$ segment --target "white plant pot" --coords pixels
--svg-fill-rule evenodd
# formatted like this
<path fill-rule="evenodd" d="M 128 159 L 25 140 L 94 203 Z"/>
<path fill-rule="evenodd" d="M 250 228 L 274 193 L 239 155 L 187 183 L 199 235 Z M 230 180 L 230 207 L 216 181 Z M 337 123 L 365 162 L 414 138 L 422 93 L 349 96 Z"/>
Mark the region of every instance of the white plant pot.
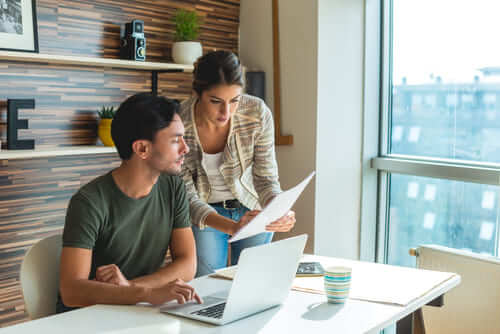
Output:
<path fill-rule="evenodd" d="M 181 42 L 174 42 L 172 49 L 172 57 L 175 63 L 182 64 L 187 64 L 192 65 L 202 54 L 202 47 L 199 42 L 189 41 L 185 41 Z"/>

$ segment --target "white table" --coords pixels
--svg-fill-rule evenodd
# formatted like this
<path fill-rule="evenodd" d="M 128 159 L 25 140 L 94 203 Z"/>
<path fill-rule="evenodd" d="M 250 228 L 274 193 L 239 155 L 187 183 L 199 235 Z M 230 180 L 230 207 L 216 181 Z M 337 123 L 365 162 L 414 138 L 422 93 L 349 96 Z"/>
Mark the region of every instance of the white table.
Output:
<path fill-rule="evenodd" d="M 295 291 L 291 291 L 287 299 L 283 305 L 224 326 L 216 326 L 160 313 L 156 307 L 142 305 L 128 306 L 97 305 L 1 329 L 0 333 L 72 333 L 167 333 L 172 334 L 235 333 L 239 334 L 270 333 L 376 333 L 406 317 L 426 304 L 434 300 L 460 283 L 460 277 L 456 276 L 444 282 L 427 293 L 405 306 L 401 306 L 357 300 L 348 300 L 345 305 L 327 305 L 325 296 Z M 231 281 L 205 277 L 194 280 L 192 284 L 201 295 L 208 295 L 230 286 Z"/>

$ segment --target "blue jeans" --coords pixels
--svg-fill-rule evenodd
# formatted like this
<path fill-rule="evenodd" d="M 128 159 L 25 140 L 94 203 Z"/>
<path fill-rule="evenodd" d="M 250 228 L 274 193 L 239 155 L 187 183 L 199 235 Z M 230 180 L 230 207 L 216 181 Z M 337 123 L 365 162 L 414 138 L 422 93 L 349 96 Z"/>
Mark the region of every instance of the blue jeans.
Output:
<path fill-rule="evenodd" d="M 237 264 L 240 254 L 243 249 L 271 242 L 273 236 L 273 232 L 264 232 L 254 236 L 228 244 L 229 235 L 210 227 L 201 230 L 193 224 L 192 229 L 196 241 L 197 257 L 197 270 L 196 277 L 206 275 L 214 272 L 214 270 L 226 267 L 228 259 L 228 247 L 231 247 L 231 265 Z M 244 207 L 237 209 L 224 209 L 223 207 L 213 206 L 217 213 L 233 220 L 237 222 L 249 209 Z"/>

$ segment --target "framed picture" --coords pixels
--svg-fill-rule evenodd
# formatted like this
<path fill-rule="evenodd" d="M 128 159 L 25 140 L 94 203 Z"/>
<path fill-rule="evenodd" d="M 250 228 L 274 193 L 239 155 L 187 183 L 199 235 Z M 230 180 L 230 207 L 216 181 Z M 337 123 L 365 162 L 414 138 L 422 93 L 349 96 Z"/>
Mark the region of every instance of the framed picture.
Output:
<path fill-rule="evenodd" d="M 0 0 L 0 50 L 38 52 L 38 38 L 37 31 L 36 8 L 35 0 Z"/>

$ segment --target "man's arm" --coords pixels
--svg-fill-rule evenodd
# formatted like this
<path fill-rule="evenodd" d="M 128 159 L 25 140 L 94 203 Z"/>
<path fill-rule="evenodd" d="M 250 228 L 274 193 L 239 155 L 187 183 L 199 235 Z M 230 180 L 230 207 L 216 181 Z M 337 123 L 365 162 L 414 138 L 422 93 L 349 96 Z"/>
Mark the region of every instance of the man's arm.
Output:
<path fill-rule="evenodd" d="M 154 288 L 162 286 L 175 279 L 180 279 L 185 281 L 189 281 L 193 279 L 196 272 L 196 248 L 193 234 L 191 228 L 189 212 L 189 204 L 187 197 L 185 186 L 180 178 L 172 178 L 174 185 L 173 193 L 175 197 L 175 202 L 172 233 L 171 233 L 169 245 L 173 261 L 164 267 L 151 274 L 133 278 L 130 282 L 124 277 L 119 268 L 115 264 L 111 264 L 97 268 L 96 275 L 96 280 L 119 285 L 128 285 L 130 284 L 150 288 Z"/>
<path fill-rule="evenodd" d="M 130 287 L 118 286 L 90 280 L 88 278 L 91 266 L 92 250 L 80 248 L 63 247 L 60 264 L 60 290 L 63 303 L 68 306 L 75 307 L 87 306 L 100 303 L 117 304 L 132 304 L 146 300 L 147 290 L 143 287 Z"/>
<path fill-rule="evenodd" d="M 152 274 L 136 278 L 130 281 L 136 286 L 149 287 L 159 287 L 175 279 L 179 278 L 185 281 L 189 281 L 193 279 L 196 272 L 196 248 L 194 238 L 191 227 L 186 227 L 182 228 L 174 228 L 172 232 L 170 244 L 170 249 L 173 261 L 164 267 Z"/>
<path fill-rule="evenodd" d="M 170 249 L 173 261 L 166 266 L 149 275 L 141 276 L 129 281 L 125 278 L 118 267 L 113 264 L 97 268 L 96 280 L 122 286 L 126 286 L 130 285 L 138 287 L 149 288 L 157 288 L 163 286 L 169 282 L 176 279 L 180 279 L 184 281 L 189 281 L 193 279 L 196 272 L 196 252 L 195 243 L 192 231 L 190 227 L 176 228 L 172 230 L 170 245 Z"/>
<path fill-rule="evenodd" d="M 167 301 L 175 299 L 180 303 L 193 299 L 201 302 L 193 288 L 180 280 L 175 280 L 165 283 L 163 287 L 151 288 L 139 285 L 135 285 L 123 286 L 91 280 L 88 279 L 91 267 L 92 251 L 88 249 L 67 247 L 63 247 L 60 264 L 60 291 L 63 303 L 67 306 L 74 307 L 79 307 L 97 304 L 135 304 L 139 302 L 148 302 L 152 304 L 161 304 Z"/>
<path fill-rule="evenodd" d="M 193 279 L 196 272 L 196 252 L 195 243 L 192 231 L 190 227 L 178 228 L 173 229 L 170 244 L 170 249 L 173 261 L 166 266 L 149 275 L 141 276 L 129 281 L 123 275 L 118 267 L 113 264 L 108 265 L 97 268 L 96 276 L 96 280 L 122 286 L 127 286 L 132 285 L 145 288 L 155 288 L 160 287 L 176 279 L 180 279 L 184 281 L 189 281 Z"/>

